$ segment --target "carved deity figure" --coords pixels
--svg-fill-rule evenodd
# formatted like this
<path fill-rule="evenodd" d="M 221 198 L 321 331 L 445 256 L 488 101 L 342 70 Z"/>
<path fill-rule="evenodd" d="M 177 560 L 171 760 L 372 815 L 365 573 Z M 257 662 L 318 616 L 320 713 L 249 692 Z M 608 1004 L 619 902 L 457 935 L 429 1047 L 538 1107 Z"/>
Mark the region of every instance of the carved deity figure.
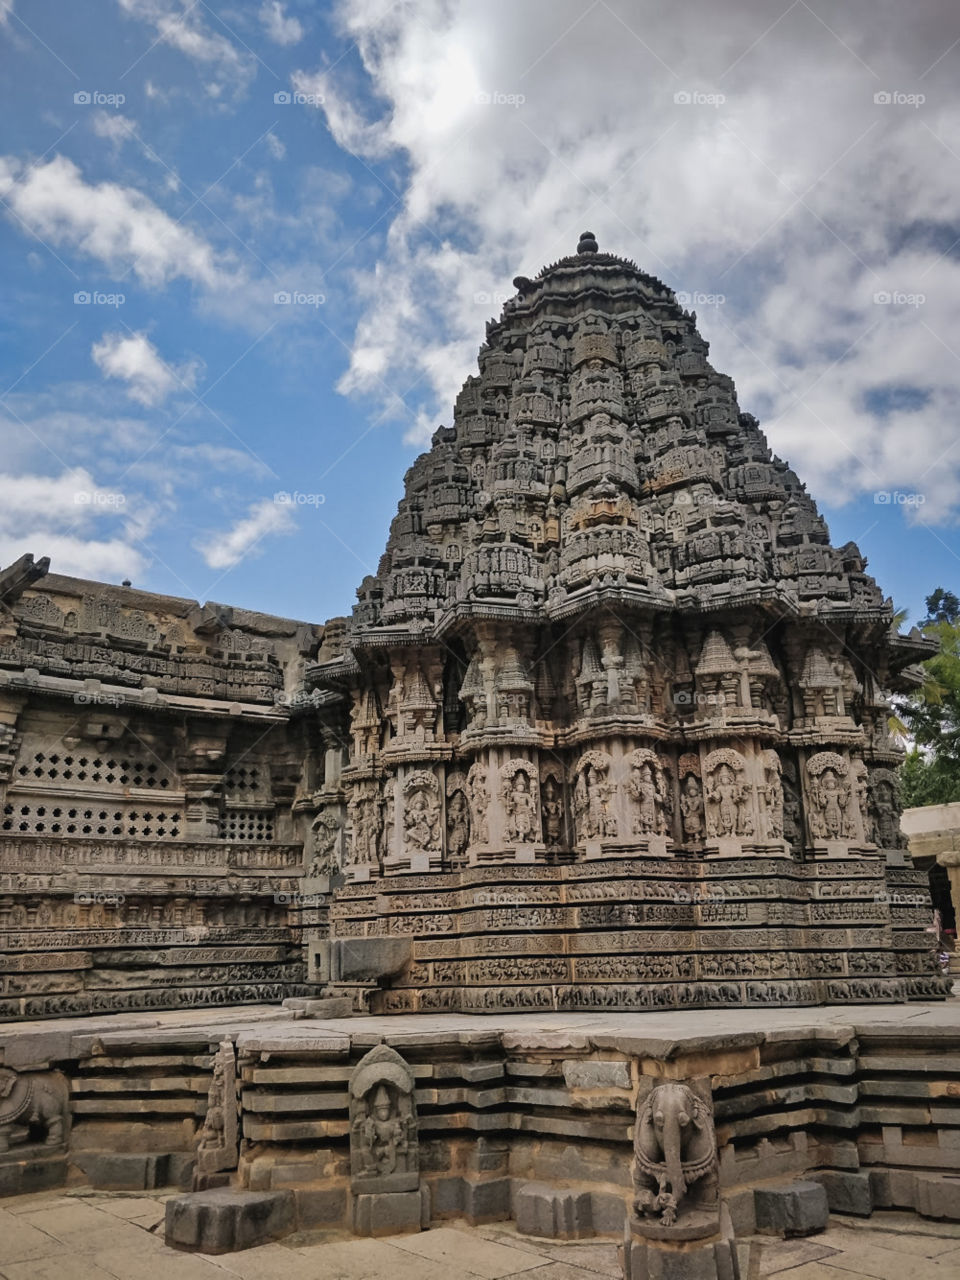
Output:
<path fill-rule="evenodd" d="M 428 791 L 426 787 L 420 786 L 414 788 L 409 796 L 404 813 L 404 843 L 420 851 L 432 851 L 439 848 L 440 832 L 440 806 L 435 796 Z"/>
<path fill-rule="evenodd" d="M 710 1106 L 687 1085 L 675 1080 L 655 1086 L 638 1108 L 635 1127 L 633 1176 L 635 1193 L 634 1207 L 637 1214 L 643 1216 L 660 1215 L 660 1224 L 671 1228 L 692 1206 L 691 1188 L 715 1173 L 717 1166 L 716 1140 Z"/>
<path fill-rule="evenodd" d="M 767 750 L 764 754 L 764 782 L 761 791 L 766 821 L 767 835 L 774 840 L 783 838 L 784 822 L 784 793 L 781 778 L 781 764 L 778 754 L 772 750 Z"/>
<path fill-rule="evenodd" d="M 610 801 L 614 788 L 607 778 L 609 759 L 594 751 L 578 767 L 574 791 L 574 805 L 578 839 L 583 840 L 617 836 L 617 823 L 615 815 L 610 812 Z"/>
<path fill-rule="evenodd" d="M 447 807 L 447 850 L 449 858 L 456 863 L 464 859 L 469 842 L 470 828 L 470 817 L 468 803 L 463 790 L 457 787 L 448 798 Z"/>
<path fill-rule="evenodd" d="M 414 1077 L 409 1067 L 398 1054 L 387 1046 L 379 1045 L 358 1062 L 350 1082 L 350 1141 L 352 1185 L 354 1192 L 415 1190 L 419 1183 L 419 1169 L 417 1123 L 413 1094 Z"/>
<path fill-rule="evenodd" d="M 703 793 L 699 779 L 692 773 L 687 776 L 680 797 L 681 820 L 685 839 L 694 842 L 699 841 L 703 838 L 704 832 Z"/>
<path fill-rule="evenodd" d="M 548 847 L 553 848 L 559 847 L 563 840 L 564 814 L 562 792 L 558 782 L 552 775 L 548 775 L 541 789 L 541 806 L 543 838 Z"/>
<path fill-rule="evenodd" d="M 715 776 L 708 792 L 708 798 L 717 806 L 711 825 L 713 829 L 712 834 L 723 837 L 736 835 L 739 809 L 741 801 L 741 791 L 733 770 L 727 765 L 722 765 Z"/>
<path fill-rule="evenodd" d="M 352 861 L 354 865 L 374 865 L 377 861 L 377 845 L 380 832 L 381 816 L 375 795 L 366 787 L 363 792 L 351 799 L 350 808 L 353 827 L 353 838 Z"/>
<path fill-rule="evenodd" d="M 519 769 L 505 783 L 503 790 L 503 798 L 506 815 L 506 825 L 505 834 L 508 841 L 523 843 L 535 840 L 537 831 L 537 806 L 535 794 L 531 790 L 530 777 L 526 770 Z"/>
<path fill-rule="evenodd" d="M 489 792 L 486 786 L 486 773 L 479 764 L 473 764 L 468 775 L 468 786 L 471 815 L 471 829 L 475 843 L 485 847 L 489 842 L 488 816 Z"/>
<path fill-rule="evenodd" d="M 221 1042 L 213 1063 L 213 1074 L 208 1092 L 207 1109 L 197 1148 L 197 1178 L 195 1184 L 196 1189 L 201 1189 L 197 1184 L 204 1174 L 218 1172 L 236 1168 L 239 1154 L 239 1126 L 236 1087 L 236 1062 L 234 1045 L 229 1039 Z"/>
<path fill-rule="evenodd" d="M 810 810 L 809 817 L 811 833 L 816 839 L 837 840 L 851 838 L 854 834 L 854 821 L 850 811 L 851 801 L 855 802 L 854 792 L 848 781 L 849 772 L 847 762 L 836 753 L 822 752 L 808 760 L 807 769 L 810 779 Z"/>
<path fill-rule="evenodd" d="M 307 873 L 309 877 L 328 875 L 336 869 L 336 859 L 335 852 L 340 832 L 340 824 L 332 813 L 321 811 L 314 820 L 311 827 L 314 845 L 310 866 Z"/>
<path fill-rule="evenodd" d="M 735 751 L 728 749 L 720 749 L 708 756 L 705 762 L 707 777 L 706 798 L 710 803 L 707 813 L 707 832 L 710 837 L 728 838 L 753 835 L 753 826 L 748 807 L 751 788 L 741 781 L 745 768 L 743 758 Z"/>
<path fill-rule="evenodd" d="M 639 748 L 629 759 L 631 774 L 628 790 L 636 806 L 633 827 L 636 834 L 664 834 L 667 828 L 666 810 L 668 797 L 662 767 L 652 752 Z"/>

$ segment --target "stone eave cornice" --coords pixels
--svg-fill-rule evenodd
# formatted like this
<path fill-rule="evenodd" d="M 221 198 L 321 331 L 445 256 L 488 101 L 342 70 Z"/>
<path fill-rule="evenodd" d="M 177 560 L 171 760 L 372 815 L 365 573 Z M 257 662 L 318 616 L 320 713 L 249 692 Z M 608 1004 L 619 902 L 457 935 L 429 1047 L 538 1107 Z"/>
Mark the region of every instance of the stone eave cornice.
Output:
<path fill-rule="evenodd" d="M 940 643 L 937 638 L 916 634 L 905 635 L 895 634 L 887 636 L 887 643 L 891 667 L 899 672 L 916 663 L 930 659 L 940 651 Z"/>
<path fill-rule="evenodd" d="M 284 705 L 272 702 L 268 705 L 162 693 L 153 688 L 135 688 L 96 681 L 83 681 L 37 673 L 0 671 L 0 690 L 55 699 L 70 699 L 77 708 L 77 715 L 100 711 L 105 715 L 130 710 L 155 712 L 160 715 L 169 715 L 211 718 L 237 718 L 284 723 L 289 717 Z"/>

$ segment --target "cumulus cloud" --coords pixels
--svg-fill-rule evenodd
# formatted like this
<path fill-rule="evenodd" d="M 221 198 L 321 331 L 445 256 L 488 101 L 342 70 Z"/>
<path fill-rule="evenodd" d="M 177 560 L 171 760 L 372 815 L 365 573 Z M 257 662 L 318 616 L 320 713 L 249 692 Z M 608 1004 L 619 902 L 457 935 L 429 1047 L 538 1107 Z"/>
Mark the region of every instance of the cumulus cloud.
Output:
<path fill-rule="evenodd" d="M 892 4 L 855 0 L 825 12 L 803 0 L 773 14 L 764 0 L 742 0 L 734 6 L 691 0 L 682 13 L 655 10 L 642 20 L 627 0 L 536 0 L 519 7 L 507 0 L 425 0 L 415 11 L 378 0 L 340 0 L 342 31 L 356 42 L 368 81 L 362 94 L 336 70 L 300 70 L 295 87 L 315 94 L 338 145 L 369 160 L 386 159 L 407 178 L 378 263 L 354 281 L 362 309 L 341 391 L 374 397 L 385 406 L 404 398 L 411 438 L 425 439 L 471 368 L 485 321 L 512 292 L 511 278 L 573 251 L 579 231 L 589 225 L 605 248 L 633 258 L 676 290 L 723 299 L 717 306 L 693 301 L 716 365 L 738 379 L 743 408 L 761 415 L 775 450 L 787 456 L 815 491 L 836 501 L 863 492 L 919 486 L 927 497 L 922 518 L 946 518 L 960 498 L 960 447 L 951 450 L 960 386 L 960 363 L 953 338 L 960 320 L 955 187 L 956 164 L 955 23 L 947 0 L 920 0 L 909 16 Z"/>
<path fill-rule="evenodd" d="M 75 467 L 54 476 L 38 474 L 0 474 L 0 564 L 8 564 L 28 551 L 40 556 L 49 555 L 55 572 L 85 577 L 115 579 L 142 573 L 148 561 L 131 542 L 129 528 L 131 521 L 143 530 L 145 521 L 125 492 L 97 484 L 87 468 Z M 113 526 L 105 537 L 98 536 L 97 525 Z"/>
<path fill-rule="evenodd" d="M 263 540 L 268 536 L 293 533 L 295 524 L 290 506 L 276 502 L 271 498 L 265 498 L 251 505 L 246 514 L 227 529 L 197 541 L 195 545 L 210 568 L 226 570 L 232 568 L 247 556 L 257 552 Z"/>
<path fill-rule="evenodd" d="M 285 15 L 285 5 L 278 0 L 266 0 L 259 12 L 259 17 L 268 38 L 276 44 L 287 46 L 297 44 L 304 34 L 303 26 L 297 18 Z"/>
<path fill-rule="evenodd" d="M 0 195 L 20 221 L 41 240 L 57 246 L 65 245 L 97 260 L 118 276 L 131 269 L 146 286 L 160 287 L 179 276 L 212 288 L 226 277 L 209 244 L 183 224 L 176 221 L 136 189 L 109 182 L 87 184 L 77 166 L 66 157 L 60 156 L 25 169 L 14 157 L 0 157 Z"/>
<path fill-rule="evenodd" d="M 14 0 L 0 0 L 0 26 L 6 26 L 13 12 L 14 4 Z"/>
<path fill-rule="evenodd" d="M 157 406 L 178 388 L 192 390 L 195 386 L 200 366 L 195 362 L 176 367 L 164 361 L 145 333 L 115 332 L 104 334 L 101 340 L 93 345 L 91 352 L 94 361 L 106 377 L 120 380 L 126 383 L 126 391 L 130 398 L 147 407 Z"/>

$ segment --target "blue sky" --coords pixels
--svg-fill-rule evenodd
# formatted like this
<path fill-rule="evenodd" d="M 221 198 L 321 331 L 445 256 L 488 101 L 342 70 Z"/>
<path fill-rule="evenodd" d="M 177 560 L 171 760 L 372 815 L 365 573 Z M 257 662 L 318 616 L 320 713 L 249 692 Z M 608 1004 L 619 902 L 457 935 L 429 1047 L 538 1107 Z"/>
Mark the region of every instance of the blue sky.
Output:
<path fill-rule="evenodd" d="M 477 5 L 458 0 L 212 3 L 171 0 L 0 0 L 5 134 L 0 152 L 0 234 L 7 286 L 2 303 L 0 561 L 32 550 L 62 571 L 314 620 L 348 612 L 362 576 L 375 571 L 408 465 L 443 420 L 512 279 L 572 250 L 582 227 L 690 297 L 717 366 L 737 380 L 741 399 L 819 499 L 837 544 L 856 539 L 884 590 L 916 617 L 933 587 L 959 588 L 956 521 L 960 485 L 957 236 L 960 16 L 936 0 L 877 24 L 867 0 L 851 0 L 840 17 L 801 0 L 724 6 L 723 22 L 704 0 L 669 15 L 662 6 L 564 0 Z"/>

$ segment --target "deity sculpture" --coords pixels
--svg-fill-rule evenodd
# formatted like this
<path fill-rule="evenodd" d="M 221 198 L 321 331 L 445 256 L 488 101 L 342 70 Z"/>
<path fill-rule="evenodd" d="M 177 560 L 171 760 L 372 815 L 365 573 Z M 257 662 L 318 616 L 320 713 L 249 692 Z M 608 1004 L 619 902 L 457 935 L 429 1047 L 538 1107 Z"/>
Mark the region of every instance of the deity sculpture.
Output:
<path fill-rule="evenodd" d="M 471 816 L 471 830 L 474 842 L 483 847 L 489 843 L 488 822 L 489 792 L 486 786 L 486 772 L 478 762 L 471 767 L 468 776 L 468 787 Z"/>
<path fill-rule="evenodd" d="M 395 1050 L 380 1044 L 362 1058 L 351 1077 L 349 1092 L 350 1110 L 351 1187 L 354 1193 L 402 1191 L 416 1189 L 419 1183 L 419 1161 L 417 1120 L 413 1095 L 414 1077 L 409 1067 Z"/>
<path fill-rule="evenodd" d="M 556 848 L 562 843 L 564 834 L 564 814 L 562 792 L 560 785 L 555 777 L 551 774 L 546 777 L 541 789 L 541 806 L 543 838 L 549 848 Z"/>
<path fill-rule="evenodd" d="M 468 802 L 462 786 L 455 786 L 451 792 L 448 783 L 447 818 L 447 853 L 452 863 L 459 863 L 464 860 L 469 843 L 470 829 L 470 816 Z"/>
<path fill-rule="evenodd" d="M 849 770 L 847 762 L 838 754 L 831 752 L 819 752 L 807 762 L 807 772 L 810 779 L 809 793 L 810 797 L 809 819 L 811 834 L 818 840 L 841 840 L 853 838 L 856 830 L 850 804 L 855 802 L 855 793 L 849 782 Z"/>
<path fill-rule="evenodd" d="M 333 813 L 321 809 L 311 826 L 314 842 L 314 848 L 308 871 L 308 877 L 315 877 L 327 875 L 336 870 L 336 849 L 340 834 L 340 824 Z"/>
<path fill-rule="evenodd" d="M 532 767 L 524 761 L 510 761 L 503 768 L 501 772 L 504 779 L 501 795 L 503 800 L 506 817 L 505 838 L 509 841 L 519 843 L 531 842 L 537 838 L 538 822 L 536 793 L 531 788 Z"/>
<path fill-rule="evenodd" d="M 618 826 L 615 814 L 610 812 L 610 802 L 614 788 L 607 778 L 611 758 L 600 751 L 590 751 L 583 756 L 577 767 L 574 791 L 574 805 L 578 839 L 583 840 L 617 836 Z"/>
<path fill-rule="evenodd" d="M 685 780 L 681 792 L 680 801 L 681 819 L 684 838 L 695 843 L 703 839 L 704 831 L 703 796 L 700 780 L 691 772 Z"/>
<path fill-rule="evenodd" d="M 634 833 L 644 835 L 663 835 L 667 829 L 666 811 L 668 806 L 668 795 L 661 764 L 654 752 L 647 749 L 638 749 L 627 759 L 631 766 L 631 775 L 627 790 L 635 803 Z"/>
<path fill-rule="evenodd" d="M 744 760 L 738 753 L 728 748 L 721 748 L 706 757 L 705 768 L 707 777 L 706 798 L 710 803 L 707 813 L 707 832 L 710 837 L 728 838 L 753 835 L 753 825 L 748 808 L 750 788 L 741 781 L 745 768 Z"/>
<path fill-rule="evenodd" d="M 408 779 L 403 789 L 407 800 L 403 816 L 404 844 L 417 852 L 434 852 L 440 849 L 440 819 L 441 813 L 436 781 L 432 774 L 421 772 Z"/>

